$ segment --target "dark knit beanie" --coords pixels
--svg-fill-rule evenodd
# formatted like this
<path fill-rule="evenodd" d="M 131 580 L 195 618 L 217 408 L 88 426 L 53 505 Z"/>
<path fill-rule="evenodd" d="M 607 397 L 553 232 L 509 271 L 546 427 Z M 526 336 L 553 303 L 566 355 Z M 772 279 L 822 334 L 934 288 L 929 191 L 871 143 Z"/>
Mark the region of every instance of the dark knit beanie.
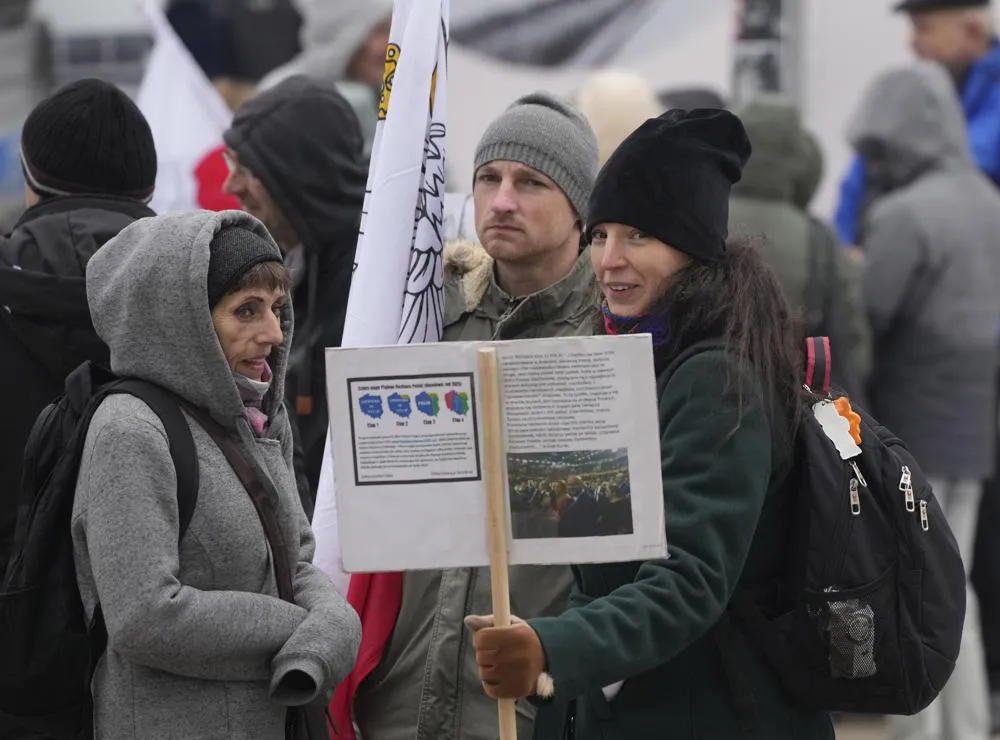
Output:
<path fill-rule="evenodd" d="M 894 5 L 893 10 L 897 12 L 918 13 L 940 10 L 961 9 L 976 7 L 986 7 L 990 5 L 990 0 L 904 0 Z"/>
<path fill-rule="evenodd" d="M 141 111 L 127 95 L 112 84 L 96 79 L 84 79 L 65 86 L 37 105 L 28 117 L 22 129 L 21 152 L 26 178 L 31 187 L 41 195 L 88 194 L 112 195 L 146 201 L 152 196 L 156 179 L 157 159 L 151 130 Z"/>
<path fill-rule="evenodd" d="M 228 226 L 223 228 L 215 235 L 210 244 L 210 259 L 207 290 L 210 309 L 214 308 L 223 297 L 233 289 L 247 272 L 257 265 L 266 262 L 283 262 L 279 248 L 275 243 L 245 228 L 237 226 Z"/>
<path fill-rule="evenodd" d="M 594 225 L 605 223 L 619 223 L 634 227 L 701 261 L 716 262 L 723 256 L 728 235 L 729 201 L 732 185 L 739 181 L 752 149 L 741 119 L 726 110 L 698 109 L 689 112 L 673 110 L 645 123 L 625 140 L 609 159 L 599 174 L 589 203 L 587 235 L 589 241 Z"/>

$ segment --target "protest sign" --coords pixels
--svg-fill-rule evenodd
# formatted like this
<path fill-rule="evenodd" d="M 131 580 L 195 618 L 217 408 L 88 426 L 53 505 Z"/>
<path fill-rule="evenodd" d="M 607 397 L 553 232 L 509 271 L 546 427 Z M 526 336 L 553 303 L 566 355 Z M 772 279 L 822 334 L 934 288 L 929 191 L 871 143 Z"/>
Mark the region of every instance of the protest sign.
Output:
<path fill-rule="evenodd" d="M 440 343 L 370 348 L 330 349 L 327 355 L 332 446 L 343 565 L 347 572 L 373 572 L 490 565 L 487 488 L 492 475 L 502 481 L 508 560 L 512 565 L 631 561 L 665 556 L 666 549 L 657 410 L 651 342 L 647 335 L 525 340 L 491 343 Z M 485 418 L 484 399 L 491 391 L 480 365 L 479 350 L 495 350 L 499 404 L 498 429 Z M 500 465 L 490 465 L 487 441 L 494 434 L 501 448 Z"/>

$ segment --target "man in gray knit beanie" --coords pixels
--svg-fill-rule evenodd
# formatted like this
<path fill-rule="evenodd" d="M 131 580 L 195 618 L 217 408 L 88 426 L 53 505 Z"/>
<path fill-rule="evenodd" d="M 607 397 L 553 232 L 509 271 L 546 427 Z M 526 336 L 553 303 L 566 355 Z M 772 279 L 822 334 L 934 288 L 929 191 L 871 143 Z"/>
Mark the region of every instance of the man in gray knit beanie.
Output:
<path fill-rule="evenodd" d="M 447 244 L 445 251 L 444 341 L 476 341 L 590 334 L 597 290 L 589 249 L 581 249 L 581 226 L 597 170 L 598 150 L 596 139 L 585 119 L 569 105 L 546 93 L 534 93 L 518 100 L 489 126 L 476 150 L 473 195 L 477 235 L 481 244 Z M 389 648 L 379 665 L 360 686 L 354 702 L 355 719 L 365 740 L 395 740 L 418 737 L 446 740 L 495 740 L 497 736 L 497 704 L 482 691 L 473 649 L 463 623 L 464 615 L 491 612 L 490 577 L 485 569 L 404 572 L 402 604 Z M 524 617 L 558 614 L 565 608 L 573 576 L 567 566 L 511 567 L 509 577 L 510 598 Z M 539 506 L 514 515 L 514 537 L 553 536 L 555 522 Z M 517 740 L 531 740 L 534 722 L 534 707 L 518 702 Z M 543 500 L 543 490 L 532 487 L 533 501 Z"/>
<path fill-rule="evenodd" d="M 566 102 L 546 92 L 536 92 L 519 99 L 490 124 L 476 149 L 473 191 L 476 231 L 480 242 L 494 262 L 493 269 L 498 286 L 510 296 L 521 297 L 540 292 L 565 277 L 574 266 L 580 254 L 581 227 L 586 216 L 586 204 L 597 174 L 598 147 L 595 135 L 584 117 Z"/>
<path fill-rule="evenodd" d="M 596 176 L 597 161 L 594 155 L 597 146 L 595 134 L 582 114 L 563 101 L 545 92 L 536 92 L 519 99 L 488 127 L 476 149 L 474 164 L 477 173 L 482 166 L 497 160 L 517 162 L 529 166 L 550 178 L 566 195 L 578 216 L 584 218 L 586 204 Z"/>

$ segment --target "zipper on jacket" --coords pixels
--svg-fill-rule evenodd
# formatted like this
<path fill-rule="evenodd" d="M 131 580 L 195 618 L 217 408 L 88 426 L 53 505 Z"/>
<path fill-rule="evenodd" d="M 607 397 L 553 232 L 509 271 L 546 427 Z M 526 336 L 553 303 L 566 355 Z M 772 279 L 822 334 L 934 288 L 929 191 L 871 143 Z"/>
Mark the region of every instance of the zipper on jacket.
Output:
<path fill-rule="evenodd" d="M 929 514 L 927 501 L 921 499 L 920 504 L 920 517 L 921 527 L 924 532 L 929 532 Z"/>
<path fill-rule="evenodd" d="M 472 567 L 469 571 L 469 580 L 463 610 L 463 622 L 461 626 L 460 641 L 458 652 L 457 669 L 455 719 L 454 725 L 455 729 L 455 737 L 461 736 L 462 708 L 464 697 L 464 660 L 469 641 L 464 622 L 464 617 L 471 613 L 473 598 L 477 581 L 478 570 Z"/>
<path fill-rule="evenodd" d="M 502 329 L 505 323 L 509 321 L 526 299 L 511 299 L 504 312 L 499 318 L 493 333 L 492 340 L 499 340 Z"/>

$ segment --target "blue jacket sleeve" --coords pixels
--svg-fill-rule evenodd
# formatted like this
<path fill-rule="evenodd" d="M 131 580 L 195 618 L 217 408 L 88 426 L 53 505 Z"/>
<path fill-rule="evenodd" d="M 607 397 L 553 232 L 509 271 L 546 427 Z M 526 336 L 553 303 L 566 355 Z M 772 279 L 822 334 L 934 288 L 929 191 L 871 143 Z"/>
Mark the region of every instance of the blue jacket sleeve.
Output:
<path fill-rule="evenodd" d="M 838 237 L 841 243 L 848 246 L 857 245 L 860 223 L 862 205 L 865 197 L 866 183 L 866 176 L 864 162 L 859 156 L 855 155 L 841 184 L 839 201 L 834 219 Z"/>

